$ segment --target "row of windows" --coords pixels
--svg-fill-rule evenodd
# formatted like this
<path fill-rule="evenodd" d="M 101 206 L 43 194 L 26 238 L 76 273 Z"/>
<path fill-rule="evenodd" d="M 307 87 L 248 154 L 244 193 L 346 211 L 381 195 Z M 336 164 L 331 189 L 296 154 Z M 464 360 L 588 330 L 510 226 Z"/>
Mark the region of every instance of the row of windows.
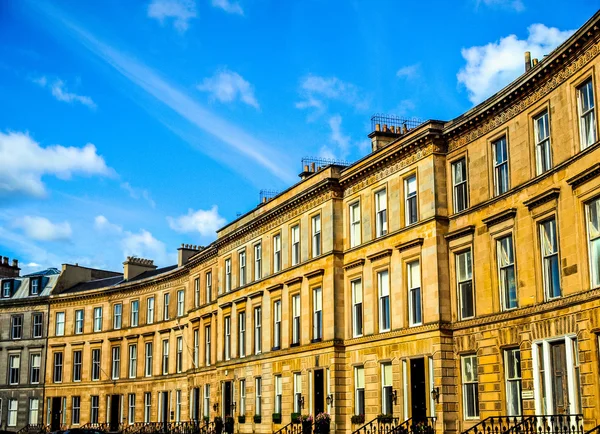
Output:
<path fill-rule="evenodd" d="M 17 314 L 11 316 L 10 321 L 10 339 L 15 340 L 19 340 L 28 337 L 24 335 L 24 314 Z M 31 315 L 31 322 L 32 326 L 31 331 L 31 338 L 43 338 L 43 314 L 39 312 L 32 312 Z"/>
<path fill-rule="evenodd" d="M 8 362 L 7 383 L 10 385 L 17 385 L 21 383 L 21 361 L 22 355 L 19 353 L 8 353 Z M 40 353 L 30 353 L 29 373 L 27 379 L 30 384 L 40 384 L 40 374 L 42 357 Z"/>
<path fill-rule="evenodd" d="M 11 427 L 16 427 L 17 423 L 18 411 L 19 403 L 17 399 L 12 398 L 8 399 L 6 426 Z M 32 397 L 28 399 L 28 423 L 32 425 L 39 423 L 39 412 L 40 408 L 39 406 L 40 402 L 39 398 Z M 2 399 L 0 399 L 0 422 L 2 419 Z"/>
<path fill-rule="evenodd" d="M 20 284 L 20 280 L 10 279 L 3 279 L 1 286 L 1 298 L 11 298 L 15 293 L 18 288 L 17 282 Z M 33 277 L 29 278 L 29 296 L 35 296 L 39 295 L 42 290 L 42 276 L 38 277 Z"/>

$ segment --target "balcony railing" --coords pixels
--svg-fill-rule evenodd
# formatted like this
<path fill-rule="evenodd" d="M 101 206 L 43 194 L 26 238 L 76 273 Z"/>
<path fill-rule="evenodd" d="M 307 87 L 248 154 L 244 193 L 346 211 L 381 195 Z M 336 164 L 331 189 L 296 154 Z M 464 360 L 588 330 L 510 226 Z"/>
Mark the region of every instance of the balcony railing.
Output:
<path fill-rule="evenodd" d="M 600 425 L 597 425 L 597 426 L 586 432 L 585 434 L 600 434 Z"/>
<path fill-rule="evenodd" d="M 417 418 L 410 418 L 406 420 L 397 426 L 392 430 L 393 434 L 435 434 L 435 424 L 436 418 L 432 417 L 419 417 Z"/>
<path fill-rule="evenodd" d="M 302 434 L 303 430 L 301 421 L 295 421 L 289 423 L 274 433 L 275 434 Z"/>
<path fill-rule="evenodd" d="M 47 431 L 47 427 L 43 424 L 28 424 L 24 426 L 24 427 L 17 431 L 17 434 L 39 434 L 46 433 Z"/>
<path fill-rule="evenodd" d="M 582 415 L 562 415 L 536 415 L 514 416 L 497 416 L 489 417 L 463 432 L 463 434 L 566 434 L 584 434 L 583 425 L 583 419 Z"/>
<path fill-rule="evenodd" d="M 391 434 L 395 428 L 399 425 L 400 420 L 398 417 L 388 416 L 379 416 L 374 419 L 368 422 L 353 432 L 352 434 Z"/>

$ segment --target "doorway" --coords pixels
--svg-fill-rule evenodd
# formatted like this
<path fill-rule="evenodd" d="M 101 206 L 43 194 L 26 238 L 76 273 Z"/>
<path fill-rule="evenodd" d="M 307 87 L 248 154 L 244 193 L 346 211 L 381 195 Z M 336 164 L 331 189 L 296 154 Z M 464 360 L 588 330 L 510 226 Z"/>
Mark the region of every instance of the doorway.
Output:
<path fill-rule="evenodd" d="M 232 403 L 232 385 L 231 381 L 226 381 L 223 385 L 223 412 L 225 417 L 229 416 L 233 416 L 231 407 Z"/>
<path fill-rule="evenodd" d="M 161 393 L 161 402 L 162 406 L 161 411 L 161 420 L 164 426 L 164 427 L 166 431 L 169 421 L 169 405 L 170 407 L 169 393 L 168 391 L 159 392 Z"/>
<path fill-rule="evenodd" d="M 197 387 L 193 389 L 192 397 L 193 396 L 192 418 L 195 422 L 198 422 L 200 418 L 200 388 Z"/>
<path fill-rule="evenodd" d="M 111 395 L 110 400 L 110 416 L 109 431 L 114 432 L 119 431 L 120 414 L 121 402 L 121 395 Z"/>
<path fill-rule="evenodd" d="M 314 416 L 318 415 L 319 413 L 323 413 L 325 409 L 324 396 L 324 373 L 323 369 L 319 369 L 314 371 L 314 393 L 313 397 L 314 407 Z"/>
<path fill-rule="evenodd" d="M 414 420 L 427 418 L 427 400 L 425 366 L 425 358 L 410 359 L 410 373 L 411 395 L 411 415 Z"/>
<path fill-rule="evenodd" d="M 51 431 L 56 431 L 60 430 L 61 426 L 61 420 L 62 398 L 60 397 L 53 397 L 51 403 Z"/>
<path fill-rule="evenodd" d="M 565 345 L 564 341 L 551 344 L 552 382 L 552 386 L 554 410 L 558 414 L 565 414 L 569 412 L 568 387 L 568 383 Z"/>

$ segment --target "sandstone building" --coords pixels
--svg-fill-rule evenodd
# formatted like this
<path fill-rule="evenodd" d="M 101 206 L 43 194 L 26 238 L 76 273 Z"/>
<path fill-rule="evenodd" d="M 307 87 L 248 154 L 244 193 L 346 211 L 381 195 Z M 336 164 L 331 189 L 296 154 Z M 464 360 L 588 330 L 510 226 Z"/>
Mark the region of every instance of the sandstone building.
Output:
<path fill-rule="evenodd" d="M 349 166 L 304 167 L 300 182 L 223 227 L 209 246 L 181 246 L 177 265 L 157 269 L 149 259 L 127 258 L 122 275 L 65 266 L 50 298 L 44 422 L 54 428 L 63 425 L 106 424 L 107 429 L 134 432 L 147 422 L 177 422 L 233 415 L 236 433 L 273 432 L 289 424 L 292 414 L 330 412 L 335 432 L 350 433 L 368 422 L 383 414 L 393 415 L 395 422 L 428 419 L 440 433 L 464 432 L 496 416 L 573 415 L 568 423 L 590 429 L 600 424 L 600 145 L 595 101 L 598 97 L 600 33 L 600 12 L 541 62 L 527 60 L 525 73 L 497 94 L 450 122 L 432 120 L 416 125 L 374 119 L 371 154 Z"/>

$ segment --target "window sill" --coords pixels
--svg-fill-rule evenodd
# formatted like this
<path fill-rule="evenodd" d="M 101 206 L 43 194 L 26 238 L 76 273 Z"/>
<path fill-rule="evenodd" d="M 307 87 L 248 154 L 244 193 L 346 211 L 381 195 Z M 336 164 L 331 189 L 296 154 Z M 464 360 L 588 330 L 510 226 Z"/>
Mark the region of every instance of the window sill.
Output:
<path fill-rule="evenodd" d="M 311 343 L 317 343 L 322 341 L 322 338 L 315 338 L 311 340 Z"/>
<path fill-rule="evenodd" d="M 297 347 L 301 344 L 298 342 L 294 343 L 292 343 L 291 342 L 290 347 Z"/>
<path fill-rule="evenodd" d="M 281 347 L 279 346 L 274 346 L 273 348 L 272 346 L 272 351 L 276 351 L 281 349 Z"/>

